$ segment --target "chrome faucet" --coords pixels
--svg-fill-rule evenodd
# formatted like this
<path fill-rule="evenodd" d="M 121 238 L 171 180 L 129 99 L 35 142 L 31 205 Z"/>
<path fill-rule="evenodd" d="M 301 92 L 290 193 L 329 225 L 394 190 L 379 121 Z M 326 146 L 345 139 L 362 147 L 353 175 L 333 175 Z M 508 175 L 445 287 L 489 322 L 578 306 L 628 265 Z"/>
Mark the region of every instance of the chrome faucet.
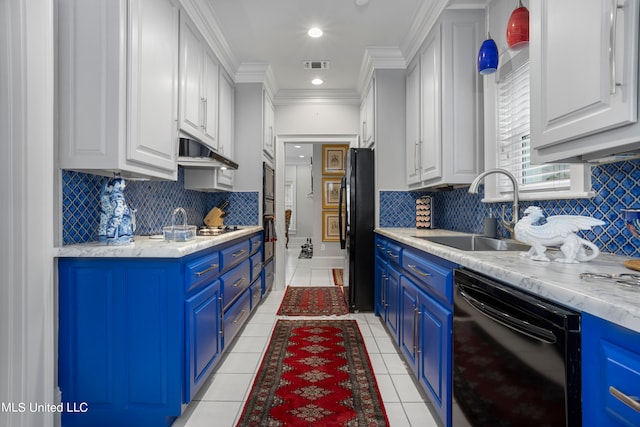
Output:
<path fill-rule="evenodd" d="M 513 201 L 512 216 L 511 221 L 505 221 L 504 206 L 503 209 L 501 221 L 504 227 L 508 229 L 513 237 L 515 224 L 516 224 L 519 218 L 519 186 L 516 177 L 510 172 L 504 169 L 497 168 L 488 170 L 478 175 L 471 184 L 468 191 L 472 194 L 477 194 L 480 182 L 488 175 L 493 174 L 502 174 L 506 176 L 511 180 L 514 190 Z"/>

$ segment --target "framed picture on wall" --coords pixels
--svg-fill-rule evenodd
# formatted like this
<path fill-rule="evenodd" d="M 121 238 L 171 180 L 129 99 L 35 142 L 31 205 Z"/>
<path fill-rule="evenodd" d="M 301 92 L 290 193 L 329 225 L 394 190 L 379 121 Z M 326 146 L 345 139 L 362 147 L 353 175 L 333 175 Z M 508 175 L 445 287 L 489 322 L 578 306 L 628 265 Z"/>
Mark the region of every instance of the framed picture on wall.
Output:
<path fill-rule="evenodd" d="M 348 148 L 348 144 L 324 144 L 322 147 L 322 175 L 344 175 L 345 171 L 345 159 Z"/>
<path fill-rule="evenodd" d="M 339 216 L 337 211 L 322 211 L 322 241 L 329 242 L 338 242 L 340 234 L 339 233 Z"/>
<path fill-rule="evenodd" d="M 322 186 L 323 190 L 322 197 L 322 209 L 338 209 L 339 202 L 340 188 L 340 184 L 341 178 L 323 177 L 322 180 Z"/>

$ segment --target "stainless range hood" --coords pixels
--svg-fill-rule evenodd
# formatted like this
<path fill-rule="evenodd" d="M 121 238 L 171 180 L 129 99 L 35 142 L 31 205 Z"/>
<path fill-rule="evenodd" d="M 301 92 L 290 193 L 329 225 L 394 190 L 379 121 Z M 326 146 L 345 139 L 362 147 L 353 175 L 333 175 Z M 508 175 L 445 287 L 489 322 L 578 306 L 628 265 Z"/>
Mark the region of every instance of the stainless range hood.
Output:
<path fill-rule="evenodd" d="M 236 162 L 210 149 L 197 140 L 186 138 L 180 138 L 179 145 L 179 149 L 178 164 L 187 168 L 221 168 L 237 170 L 239 166 Z"/>

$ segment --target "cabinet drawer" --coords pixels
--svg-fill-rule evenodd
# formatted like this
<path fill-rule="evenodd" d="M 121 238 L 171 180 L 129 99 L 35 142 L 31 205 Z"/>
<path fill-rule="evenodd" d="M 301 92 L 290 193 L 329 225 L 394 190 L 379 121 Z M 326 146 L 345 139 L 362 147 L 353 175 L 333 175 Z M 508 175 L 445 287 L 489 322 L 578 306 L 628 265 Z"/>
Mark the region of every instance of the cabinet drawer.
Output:
<path fill-rule="evenodd" d="M 402 266 L 405 271 L 417 279 L 417 285 L 422 287 L 427 293 L 432 294 L 444 302 L 449 304 L 453 304 L 453 273 L 451 268 L 446 268 L 427 259 L 427 254 L 412 251 L 407 249 L 402 255 Z"/>
<path fill-rule="evenodd" d="M 275 262 L 271 261 L 264 266 L 263 275 L 264 273 L 263 295 L 270 291 L 273 285 L 275 276 L 274 267 Z"/>
<path fill-rule="evenodd" d="M 222 275 L 223 291 L 223 306 L 225 310 L 244 290 L 248 288 L 251 282 L 250 281 L 251 273 L 249 260 L 246 260 L 245 262 Z"/>
<path fill-rule="evenodd" d="M 251 267 L 251 279 L 250 279 L 252 283 L 261 275 L 263 262 L 262 264 L 262 255 L 261 253 L 257 253 L 253 255 L 252 255 L 250 259 Z"/>
<path fill-rule="evenodd" d="M 393 243 L 388 240 L 385 251 L 389 261 L 394 262 L 402 266 L 402 255 L 403 251 L 402 247 Z"/>
<path fill-rule="evenodd" d="M 250 247 L 251 245 L 249 239 L 241 242 L 222 250 L 220 255 L 221 259 L 222 271 L 226 271 L 230 268 L 238 264 L 249 257 L 250 253 Z"/>
<path fill-rule="evenodd" d="M 244 292 L 242 296 L 232 305 L 230 309 L 225 312 L 224 317 L 224 323 L 223 348 L 226 348 L 232 341 L 238 333 L 246 321 L 250 313 L 250 308 L 251 300 L 249 292 Z"/>
<path fill-rule="evenodd" d="M 261 235 L 257 235 L 250 238 L 250 253 L 253 254 L 260 250 L 262 243 L 262 237 Z"/>
<path fill-rule="evenodd" d="M 258 280 L 249 287 L 249 290 L 251 302 L 251 310 L 253 311 L 257 306 L 260 302 L 262 297 L 262 281 Z"/>
<path fill-rule="evenodd" d="M 387 257 L 388 256 L 386 251 L 387 247 L 387 240 L 377 236 L 375 242 L 375 252 L 376 256 L 380 258 L 382 260 L 386 261 Z"/>
<path fill-rule="evenodd" d="M 215 278 L 219 276 L 220 270 L 220 255 L 218 251 L 215 251 L 194 259 L 185 264 L 185 292 L 189 292 L 196 288 L 200 284 L 210 283 Z"/>

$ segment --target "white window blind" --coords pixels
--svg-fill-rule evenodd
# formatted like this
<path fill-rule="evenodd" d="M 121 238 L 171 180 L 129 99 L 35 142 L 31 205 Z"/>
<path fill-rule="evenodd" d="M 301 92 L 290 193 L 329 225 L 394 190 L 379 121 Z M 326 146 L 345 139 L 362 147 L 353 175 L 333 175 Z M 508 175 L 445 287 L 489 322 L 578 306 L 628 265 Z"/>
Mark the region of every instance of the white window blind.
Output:
<path fill-rule="evenodd" d="M 529 76 L 530 72 L 529 61 L 527 60 L 516 68 L 501 76 L 498 85 L 498 137 L 499 141 L 498 158 L 498 166 L 512 172 L 519 182 L 521 193 L 565 190 L 570 188 L 570 166 L 566 164 L 554 164 L 532 165 L 530 161 L 530 89 Z M 511 182 L 501 174 L 497 190 L 501 193 L 512 192 Z"/>

